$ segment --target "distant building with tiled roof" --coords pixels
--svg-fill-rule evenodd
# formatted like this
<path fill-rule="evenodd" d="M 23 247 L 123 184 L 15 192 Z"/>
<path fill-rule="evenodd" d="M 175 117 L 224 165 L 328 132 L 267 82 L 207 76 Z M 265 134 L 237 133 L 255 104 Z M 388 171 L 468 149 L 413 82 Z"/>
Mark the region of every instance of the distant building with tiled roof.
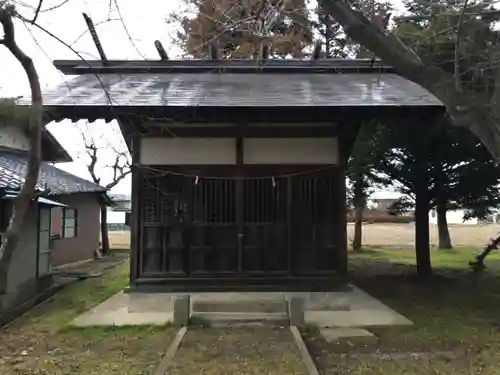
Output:
<path fill-rule="evenodd" d="M 69 194 L 95 192 L 106 192 L 106 188 L 60 169 L 52 165 L 48 162 L 42 162 L 39 174 L 38 189 L 47 190 L 49 195 Z M 27 164 L 27 155 L 19 153 L 0 151 L 0 170 L 3 171 L 0 175 L 0 187 L 8 187 L 19 188 L 24 180 L 23 176 L 26 172 Z"/>
<path fill-rule="evenodd" d="M 26 301 L 51 286 L 53 267 L 92 259 L 100 243 L 100 224 L 101 206 L 110 202 L 106 188 L 58 168 L 52 163 L 73 161 L 68 153 L 45 128 L 42 133 L 42 162 L 40 167 L 36 195 L 22 225 L 19 243 L 9 266 L 7 289 L 4 294 L 0 293 L 0 324 L 3 315 L 11 308 Z M 13 126 L 0 126 L 0 240 L 7 228 L 15 200 L 24 183 L 28 160 L 29 141 L 23 129 Z"/>

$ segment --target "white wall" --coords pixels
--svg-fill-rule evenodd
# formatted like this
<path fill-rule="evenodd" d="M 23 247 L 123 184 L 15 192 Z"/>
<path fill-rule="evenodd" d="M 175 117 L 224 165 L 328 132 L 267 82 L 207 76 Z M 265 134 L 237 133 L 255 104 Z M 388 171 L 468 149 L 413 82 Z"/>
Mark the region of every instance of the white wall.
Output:
<path fill-rule="evenodd" d="M 243 160 L 244 164 L 308 164 L 312 165 L 319 164 L 338 164 L 338 150 L 337 137 L 334 138 L 249 138 L 244 140 L 243 147 Z"/>
<path fill-rule="evenodd" d="M 232 138 L 179 138 L 142 137 L 141 144 L 140 163 L 146 165 L 236 165 L 236 140 Z M 331 138 L 246 138 L 243 142 L 243 164 L 338 164 L 338 140 L 335 136 Z"/>
<path fill-rule="evenodd" d="M 459 209 L 460 210 L 447 211 L 446 217 L 447 219 L 448 224 L 474 225 L 478 225 L 478 219 L 476 218 L 471 219 L 467 221 L 463 222 L 463 217 L 465 210 Z M 431 210 L 429 213 L 429 220 L 430 224 L 438 225 L 437 224 L 437 214 L 435 210 Z"/>
<path fill-rule="evenodd" d="M 234 138 L 179 138 L 143 137 L 140 141 L 140 163 L 146 165 L 215 165 L 236 164 L 236 142 Z"/>

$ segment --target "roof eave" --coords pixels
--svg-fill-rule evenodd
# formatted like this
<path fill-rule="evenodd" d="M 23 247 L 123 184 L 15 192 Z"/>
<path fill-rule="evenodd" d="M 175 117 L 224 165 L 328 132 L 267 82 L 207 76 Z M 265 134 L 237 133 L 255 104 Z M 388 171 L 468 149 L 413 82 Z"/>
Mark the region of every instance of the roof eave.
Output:
<path fill-rule="evenodd" d="M 54 156 L 48 158 L 51 160 L 45 160 L 51 162 L 72 162 L 73 160 L 72 158 L 66 150 L 52 134 L 48 130 L 44 128 L 42 135 L 42 140 L 44 137 L 48 144 L 52 149 L 52 153 Z"/>

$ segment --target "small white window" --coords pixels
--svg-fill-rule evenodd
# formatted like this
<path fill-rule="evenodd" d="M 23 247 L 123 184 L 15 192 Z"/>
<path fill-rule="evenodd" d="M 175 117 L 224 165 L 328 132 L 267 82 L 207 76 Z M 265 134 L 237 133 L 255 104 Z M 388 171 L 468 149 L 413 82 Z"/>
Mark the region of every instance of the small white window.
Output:
<path fill-rule="evenodd" d="M 75 209 L 69 208 L 65 208 L 64 210 L 63 221 L 63 238 L 72 238 L 77 236 L 77 212 Z"/>

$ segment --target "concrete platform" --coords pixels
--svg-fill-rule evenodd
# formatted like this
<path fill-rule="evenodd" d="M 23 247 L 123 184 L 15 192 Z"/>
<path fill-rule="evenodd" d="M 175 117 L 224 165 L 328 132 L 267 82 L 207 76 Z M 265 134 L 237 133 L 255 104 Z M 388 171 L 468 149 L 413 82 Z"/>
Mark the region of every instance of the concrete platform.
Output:
<path fill-rule="evenodd" d="M 70 325 L 78 327 L 103 326 L 153 325 L 164 325 L 173 321 L 173 314 L 171 308 L 171 301 L 170 296 L 146 295 L 137 297 L 143 305 L 139 310 L 139 300 L 131 300 L 131 295 L 120 292 L 89 311 L 84 313 L 73 320 Z"/>
<path fill-rule="evenodd" d="M 332 343 L 336 343 L 344 341 L 361 342 L 365 343 L 376 341 L 377 337 L 372 333 L 364 329 L 358 328 L 324 328 L 320 329 L 320 333 L 327 342 Z"/>
<path fill-rule="evenodd" d="M 306 324 L 314 325 L 320 328 L 343 327 L 361 327 L 380 326 L 413 325 L 411 321 L 378 300 L 353 285 L 349 292 L 335 293 L 310 293 L 303 296 L 306 300 L 305 317 Z M 334 308 L 335 305 L 330 305 L 334 301 L 341 301 L 346 303 L 348 309 L 344 309 Z"/>
<path fill-rule="evenodd" d="M 234 313 L 235 317 L 251 315 L 255 313 L 278 314 L 286 308 L 286 300 L 292 296 L 297 296 L 304 299 L 304 314 L 306 323 L 321 328 L 339 328 L 402 325 L 412 325 L 411 321 L 361 290 L 353 286 L 349 292 L 304 292 L 290 293 L 268 292 L 241 293 L 221 292 L 190 293 L 191 305 L 191 314 L 197 313 L 222 314 L 227 321 L 228 314 Z M 76 318 L 71 324 L 77 326 L 114 325 L 162 325 L 172 322 L 173 298 L 183 294 L 179 293 L 126 293 L 120 292 L 89 311 Z"/>

